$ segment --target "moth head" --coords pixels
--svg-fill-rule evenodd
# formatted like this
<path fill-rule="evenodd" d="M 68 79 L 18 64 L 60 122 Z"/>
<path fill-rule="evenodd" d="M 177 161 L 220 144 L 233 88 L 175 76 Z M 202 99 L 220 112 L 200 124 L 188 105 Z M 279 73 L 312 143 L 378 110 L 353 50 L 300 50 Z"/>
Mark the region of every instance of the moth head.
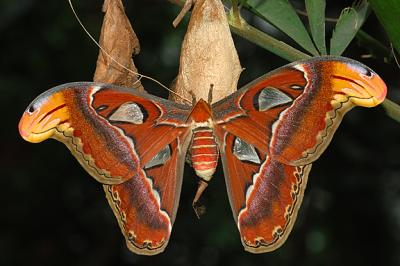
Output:
<path fill-rule="evenodd" d="M 37 97 L 25 110 L 19 123 L 19 131 L 21 136 L 27 141 L 34 143 L 38 143 L 51 137 L 55 134 L 57 127 L 68 125 L 69 114 L 67 106 L 65 102 L 63 92 L 59 90 L 50 90 Z"/>
<path fill-rule="evenodd" d="M 210 106 L 207 102 L 202 99 L 200 99 L 193 107 L 191 112 L 191 116 L 195 121 L 199 122 L 203 122 L 207 121 L 210 117 L 211 115 L 211 111 Z"/>
<path fill-rule="evenodd" d="M 358 106 L 369 107 L 373 107 L 383 102 L 386 96 L 387 90 L 386 84 L 384 82 L 374 71 L 359 62 L 347 59 L 342 59 L 332 62 L 329 68 L 330 78 L 331 84 L 334 91 L 338 93 L 334 97 L 338 100 L 345 98 L 349 100 L 354 104 Z"/>

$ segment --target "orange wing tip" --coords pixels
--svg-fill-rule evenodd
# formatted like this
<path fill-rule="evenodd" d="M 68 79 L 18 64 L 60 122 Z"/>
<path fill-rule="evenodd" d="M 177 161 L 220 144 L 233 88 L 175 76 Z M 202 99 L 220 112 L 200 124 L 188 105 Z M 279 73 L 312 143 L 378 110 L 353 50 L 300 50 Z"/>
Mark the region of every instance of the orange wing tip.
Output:
<path fill-rule="evenodd" d="M 377 74 L 367 67 L 358 62 L 352 61 L 347 62 L 334 62 L 330 75 L 334 92 L 338 92 L 348 97 L 348 98 L 354 105 L 365 107 L 375 107 L 384 101 L 387 93 L 387 87 L 384 81 Z"/>
<path fill-rule="evenodd" d="M 55 132 L 55 128 L 59 121 L 59 120 L 48 121 L 50 119 L 45 119 L 40 122 L 42 123 L 36 123 L 28 113 L 24 113 L 20 121 L 18 126 L 21 137 L 25 140 L 32 143 L 38 143 L 43 141 L 53 136 Z"/>
<path fill-rule="evenodd" d="M 58 126 L 64 125 L 68 124 L 69 116 L 69 112 L 64 100 L 64 95 L 60 92 L 56 92 L 56 93 L 39 97 L 35 100 L 34 100 L 23 114 L 18 126 L 21 137 L 27 141 L 34 143 L 38 143 L 52 137 L 55 133 Z"/>
<path fill-rule="evenodd" d="M 385 100 L 387 93 L 387 87 L 385 83 L 377 74 L 372 72 L 371 77 L 366 76 L 362 74 L 360 75 L 362 76 L 369 81 L 367 84 L 366 89 L 372 100 L 370 101 L 366 101 L 365 103 L 365 107 L 373 107 L 380 104 L 381 103 Z M 364 99 L 367 100 L 369 99 Z M 373 105 L 368 105 L 371 104 Z"/>
<path fill-rule="evenodd" d="M 361 92 L 363 93 L 359 93 L 360 90 L 349 89 L 347 88 L 343 89 L 342 91 L 350 96 L 350 99 L 352 103 L 358 106 L 367 107 L 374 107 L 380 104 L 386 99 L 387 89 L 386 85 L 381 78 L 377 74 L 373 74 L 372 78 L 364 77 L 364 82 L 361 83 L 366 90 Z"/>
<path fill-rule="evenodd" d="M 373 74 L 372 78 L 370 80 L 369 86 L 366 86 L 367 90 L 367 91 L 371 97 L 369 98 L 371 99 L 359 99 L 355 98 L 351 101 L 355 104 L 366 107 L 372 107 L 376 106 L 380 104 L 385 100 L 387 92 L 387 88 L 385 83 L 377 74 Z"/>

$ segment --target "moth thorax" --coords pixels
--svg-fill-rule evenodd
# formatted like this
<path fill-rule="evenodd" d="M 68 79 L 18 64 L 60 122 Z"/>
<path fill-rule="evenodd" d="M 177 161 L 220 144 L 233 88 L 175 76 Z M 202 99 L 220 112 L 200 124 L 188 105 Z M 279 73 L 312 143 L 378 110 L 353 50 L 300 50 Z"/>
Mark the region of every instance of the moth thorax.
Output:
<path fill-rule="evenodd" d="M 189 148 L 192 165 L 197 175 L 205 181 L 209 181 L 212 177 L 216 169 L 218 162 L 219 152 L 214 138 L 212 129 L 208 127 L 200 127 L 195 129 L 194 128 L 190 149 Z"/>

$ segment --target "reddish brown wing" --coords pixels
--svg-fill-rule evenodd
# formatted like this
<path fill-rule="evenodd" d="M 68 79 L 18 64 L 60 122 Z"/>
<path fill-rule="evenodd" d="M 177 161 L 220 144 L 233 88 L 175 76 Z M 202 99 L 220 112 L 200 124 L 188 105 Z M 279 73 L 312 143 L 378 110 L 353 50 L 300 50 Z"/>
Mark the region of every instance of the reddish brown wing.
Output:
<path fill-rule="evenodd" d="M 230 96 L 213 105 L 213 114 L 216 124 L 225 130 L 243 139 L 280 162 L 291 165 L 299 166 L 311 163 L 317 159 L 326 148 L 346 112 L 355 106 L 353 99 L 364 100 L 367 105 L 358 104 L 364 106 L 375 106 L 366 103 L 369 99 L 376 98 L 375 95 L 384 95 L 381 83 L 373 80 L 377 75 L 371 70 L 357 62 L 345 58 L 335 57 L 323 57 L 294 63 L 278 69 L 256 80 Z M 361 72 L 372 73 L 370 79 Z"/>
<path fill-rule="evenodd" d="M 109 203 L 112 208 L 120 226 L 121 230 L 125 237 L 128 248 L 135 253 L 149 255 L 154 255 L 163 251 L 167 245 L 178 206 L 185 158 L 185 152 L 187 149 L 187 144 L 184 145 L 180 144 L 181 138 L 178 138 L 168 145 L 170 153 L 169 159 L 161 165 L 153 166 L 145 169 L 139 173 L 136 177 L 118 185 L 104 185 L 104 189 Z"/>
<path fill-rule="evenodd" d="M 26 110 L 20 122 L 20 132 L 25 139 L 36 142 L 52 137 L 64 142 L 84 168 L 97 180 L 104 184 L 107 197 L 127 241 L 128 246 L 132 251 L 142 254 L 157 254 L 164 249 L 168 241 L 178 205 L 185 154 L 190 140 L 191 131 L 186 123 L 191 108 L 186 106 L 128 89 L 105 84 L 87 82 L 65 84 L 52 89 L 39 96 Z"/>
<path fill-rule="evenodd" d="M 246 250 L 256 253 L 271 251 L 282 245 L 290 232 L 303 196 L 312 162 L 317 159 L 329 142 L 343 115 L 350 107 L 338 105 L 336 110 L 331 103 L 334 94 L 328 80 L 324 81 L 322 70 L 331 62 L 318 58 L 283 67 L 260 78 L 228 97 L 213 105 L 214 132 L 219 143 L 229 197 L 234 217 L 236 221 Z"/>
<path fill-rule="evenodd" d="M 98 114 L 109 121 L 111 127 L 118 128 L 123 134 L 127 141 L 131 143 L 130 147 L 137 156 L 138 171 L 133 174 L 131 178 L 122 184 L 114 185 L 103 185 L 109 203 L 112 208 L 124 235 L 129 249 L 138 254 L 153 255 L 162 252 L 167 245 L 178 206 L 186 151 L 190 140 L 191 132 L 185 123 L 191 108 L 155 97 L 134 93 L 125 90 L 103 87 L 93 94 L 93 107 L 98 110 Z"/>
<path fill-rule="evenodd" d="M 292 166 L 286 165 L 272 159 L 267 158 L 262 164 L 258 172 L 254 174 L 252 184 L 247 188 L 246 199 L 246 205 L 241 210 L 238 215 L 238 225 L 242 238 L 242 242 L 246 250 L 256 253 L 266 252 L 274 250 L 283 244 L 290 232 L 296 219 L 297 213 L 302 201 L 306 185 L 309 172 L 311 168 L 311 164 L 304 166 Z M 243 167 L 243 163 L 238 163 L 237 168 Z M 239 178 L 240 176 L 233 174 L 234 178 Z"/>
<path fill-rule="evenodd" d="M 108 85 L 104 85 L 92 94 L 92 105 L 102 121 L 104 118 L 110 126 L 118 130 L 125 139 L 132 144 L 132 148 L 139 157 L 141 167 L 145 165 L 158 153 L 169 144 L 179 137 L 188 133 L 189 128 L 186 123 L 191 107 L 183 105 L 147 94 L 139 93 L 132 90 L 112 86 Z M 114 140 L 115 147 L 117 147 L 121 140 Z"/>
<path fill-rule="evenodd" d="M 191 109 L 189 106 L 182 105 L 133 90 L 110 85 L 90 82 L 62 84 L 38 96 L 25 111 L 19 125 L 20 134 L 28 141 L 39 142 L 51 137 L 63 142 L 71 151 L 88 173 L 104 185 L 108 201 L 114 212 L 130 249 L 134 252 L 142 254 L 156 254 L 163 251 L 168 241 L 178 205 L 182 180 L 182 175 L 185 156 L 192 132 L 186 123 Z"/>
<path fill-rule="evenodd" d="M 98 181 L 104 184 L 119 184 L 131 178 L 138 172 L 164 148 L 179 137 L 186 134 L 189 130 L 185 123 L 190 111 L 190 107 L 178 104 L 156 97 L 135 92 L 134 90 L 103 84 L 87 82 L 80 82 L 60 85 L 42 94 L 33 101 L 24 113 L 19 125 L 21 134 L 27 140 L 33 142 L 39 142 L 51 137 L 63 142 L 86 170 L 90 174 Z"/>
<path fill-rule="evenodd" d="M 282 245 L 289 234 L 296 218 L 298 210 L 301 204 L 309 172 L 311 168 L 311 164 L 304 166 L 292 166 L 284 164 L 269 157 L 263 152 L 230 133 L 226 133 L 224 139 L 224 148 L 221 147 L 221 155 L 228 192 L 234 218 L 237 223 L 245 249 L 251 252 L 258 253 L 271 251 Z"/>
<path fill-rule="evenodd" d="M 253 82 L 237 92 L 218 102 L 212 105 L 213 117 L 216 124 L 225 130 L 247 141 L 250 144 L 257 147 L 265 153 L 269 153 L 269 144 L 272 134 L 273 123 L 278 119 L 279 115 L 289 107 L 295 98 L 302 94 L 303 90 L 307 83 L 302 72 L 295 69 L 288 68 L 283 71 L 276 71 Z M 263 102 L 266 106 L 260 106 L 260 99 L 265 99 L 265 101 L 272 101 L 269 107 L 267 102 Z M 271 95 L 261 92 L 268 92 L 271 91 Z M 263 112 L 262 108 L 269 108 Z"/>

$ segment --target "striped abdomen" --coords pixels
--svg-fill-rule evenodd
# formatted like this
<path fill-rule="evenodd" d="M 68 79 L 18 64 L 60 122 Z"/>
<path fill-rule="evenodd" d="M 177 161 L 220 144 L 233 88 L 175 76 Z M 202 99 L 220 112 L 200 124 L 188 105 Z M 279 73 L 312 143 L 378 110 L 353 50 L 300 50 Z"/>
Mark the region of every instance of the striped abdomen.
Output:
<path fill-rule="evenodd" d="M 193 134 L 192 141 L 190 146 L 190 150 L 192 165 L 198 176 L 207 181 L 209 181 L 214 173 L 218 162 L 219 152 L 214 138 L 212 129 L 208 127 L 203 127 L 194 129 Z"/>

